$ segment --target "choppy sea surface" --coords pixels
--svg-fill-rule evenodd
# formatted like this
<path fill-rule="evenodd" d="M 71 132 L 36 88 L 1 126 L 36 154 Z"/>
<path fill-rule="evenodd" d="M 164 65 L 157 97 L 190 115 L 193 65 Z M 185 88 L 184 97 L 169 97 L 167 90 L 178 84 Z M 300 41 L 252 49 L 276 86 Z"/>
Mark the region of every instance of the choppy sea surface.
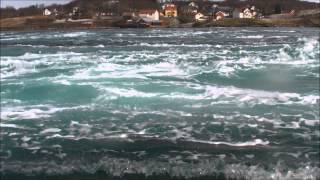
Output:
<path fill-rule="evenodd" d="M 56 177 L 72 179 L 90 178 L 157 179 L 195 179 L 199 178 L 216 179 L 281 179 L 292 180 L 309 179 L 314 180 L 320 178 L 319 147 L 319 62 L 320 54 L 319 37 L 320 29 L 314 28 L 205 28 L 203 29 L 121 29 L 54 31 L 10 32 L 1 32 L 1 174 L 4 179 L 46 179 L 50 177 Z"/>

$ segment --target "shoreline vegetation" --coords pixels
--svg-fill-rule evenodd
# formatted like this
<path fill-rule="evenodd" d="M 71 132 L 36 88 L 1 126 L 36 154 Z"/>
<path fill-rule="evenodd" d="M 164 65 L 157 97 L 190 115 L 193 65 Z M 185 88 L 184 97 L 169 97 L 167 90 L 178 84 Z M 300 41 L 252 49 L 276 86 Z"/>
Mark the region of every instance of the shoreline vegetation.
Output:
<path fill-rule="evenodd" d="M 63 21 L 55 20 L 54 18 L 45 16 L 27 16 L 25 17 L 21 17 L 1 19 L 0 22 L 0 27 L 1 31 L 5 31 L 34 30 L 67 29 L 83 29 L 116 28 L 188 28 L 219 27 L 320 27 L 320 18 L 316 17 L 308 18 L 299 17 L 293 18 L 287 18 L 271 19 L 267 18 L 257 19 L 225 19 L 217 21 L 207 22 L 176 23 L 172 23 L 169 21 L 174 21 L 174 18 L 167 20 L 167 24 L 160 26 L 141 26 L 137 25 L 129 26 L 122 26 L 120 20 L 106 20 L 86 19 L 82 19 L 71 21 Z"/>

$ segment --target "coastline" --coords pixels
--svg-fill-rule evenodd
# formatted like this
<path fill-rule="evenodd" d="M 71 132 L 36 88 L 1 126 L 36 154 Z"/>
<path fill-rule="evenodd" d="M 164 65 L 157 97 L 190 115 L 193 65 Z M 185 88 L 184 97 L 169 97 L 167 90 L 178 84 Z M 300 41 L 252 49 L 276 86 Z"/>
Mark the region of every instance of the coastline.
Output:
<path fill-rule="evenodd" d="M 82 21 L 65 22 L 63 21 L 58 22 L 51 18 L 40 16 L 28 16 L 30 17 L 25 17 L 2 19 L 0 21 L 0 31 L 8 31 L 41 30 L 58 30 L 81 29 L 95 29 L 118 28 L 193 28 L 216 27 L 320 27 L 320 19 L 316 18 L 304 18 L 270 19 L 226 19 L 217 21 L 205 22 L 200 22 L 186 23 L 173 26 L 168 25 L 166 26 L 142 27 L 120 27 L 116 21 L 97 21 L 93 19 L 89 19 Z"/>

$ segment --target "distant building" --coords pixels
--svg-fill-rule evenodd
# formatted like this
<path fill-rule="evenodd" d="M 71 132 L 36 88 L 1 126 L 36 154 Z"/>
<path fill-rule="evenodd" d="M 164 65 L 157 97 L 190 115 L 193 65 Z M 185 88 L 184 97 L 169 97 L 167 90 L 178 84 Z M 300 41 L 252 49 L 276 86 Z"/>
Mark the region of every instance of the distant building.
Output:
<path fill-rule="evenodd" d="M 235 8 L 233 12 L 233 18 L 239 18 L 243 19 L 241 18 L 248 19 L 256 18 L 258 17 L 258 13 L 255 7 L 256 6 L 248 7 L 250 6 L 243 8 Z"/>
<path fill-rule="evenodd" d="M 43 15 L 45 16 L 49 16 L 53 13 L 48 9 L 46 9 L 43 11 Z"/>
<path fill-rule="evenodd" d="M 138 12 L 138 16 L 141 18 L 145 18 L 155 21 L 159 21 L 160 17 L 160 14 L 158 10 L 156 9 L 143 9 L 145 10 L 141 10 Z"/>
<path fill-rule="evenodd" d="M 196 13 L 194 18 L 197 22 L 201 22 L 206 21 L 210 18 L 209 17 L 204 15 L 203 13 L 199 12 L 197 13 Z"/>
<path fill-rule="evenodd" d="M 177 17 L 178 15 L 177 6 L 174 4 L 169 3 L 171 4 L 166 4 L 163 6 L 164 12 L 164 16 L 167 17 Z"/>
<path fill-rule="evenodd" d="M 217 11 L 219 12 L 215 13 L 215 19 L 217 20 L 221 20 L 225 18 L 226 16 L 227 15 L 223 12 L 221 11 Z"/>
<path fill-rule="evenodd" d="M 217 6 L 213 6 L 213 19 L 218 20 L 231 17 L 231 16 L 233 12 L 233 8 L 226 6 L 221 7 Z"/>
<path fill-rule="evenodd" d="M 53 10 L 53 14 L 55 17 L 59 16 L 59 13 L 57 9 L 55 9 Z"/>
<path fill-rule="evenodd" d="M 69 16 L 71 16 L 71 19 L 75 20 L 80 18 L 81 14 L 80 12 L 80 8 L 78 7 L 73 7 L 72 12 L 73 13 L 69 13 Z"/>

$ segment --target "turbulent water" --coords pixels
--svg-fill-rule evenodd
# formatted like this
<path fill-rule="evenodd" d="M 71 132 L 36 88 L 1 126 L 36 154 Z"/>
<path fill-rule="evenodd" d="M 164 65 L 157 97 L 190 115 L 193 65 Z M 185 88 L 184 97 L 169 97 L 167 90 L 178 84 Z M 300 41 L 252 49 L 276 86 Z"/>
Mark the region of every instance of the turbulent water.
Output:
<path fill-rule="evenodd" d="M 136 174 L 144 177 L 199 178 L 203 177 L 229 179 L 318 179 L 320 171 L 319 156 L 319 57 L 319 29 L 305 28 L 212 28 L 206 29 L 123 29 L 59 31 L 1 32 L 1 162 L 1 174 L 6 178 L 28 177 L 33 179 L 47 177 L 99 176 L 116 177 L 123 177 Z"/>

